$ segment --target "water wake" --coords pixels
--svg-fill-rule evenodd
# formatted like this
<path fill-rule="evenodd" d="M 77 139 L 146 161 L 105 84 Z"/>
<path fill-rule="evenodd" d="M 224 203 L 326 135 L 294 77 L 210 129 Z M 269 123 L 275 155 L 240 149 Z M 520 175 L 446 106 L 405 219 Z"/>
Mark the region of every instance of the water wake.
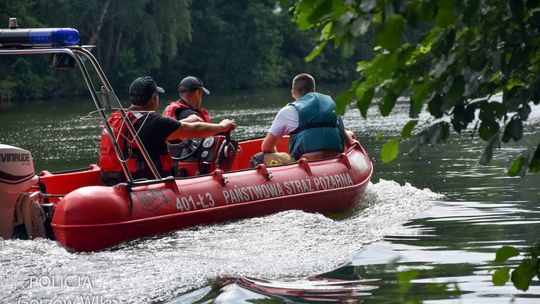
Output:
<path fill-rule="evenodd" d="M 97 295 L 124 302 L 141 302 L 169 300 L 190 290 L 200 288 L 219 278 L 228 277 L 243 278 L 286 279 L 307 277 L 334 269 L 365 244 L 378 240 L 403 228 L 403 223 L 429 207 L 442 196 L 425 189 L 421 190 L 407 184 L 403 186 L 391 181 L 382 180 L 375 184 L 370 184 L 358 208 L 346 219 L 334 220 L 319 214 L 311 214 L 298 211 L 289 211 L 269 216 L 218 225 L 202 226 L 177 231 L 166 235 L 130 242 L 107 251 L 85 254 L 68 253 L 55 242 L 46 240 L 32 241 L 4 241 L 0 243 L 0 259 L 2 266 L 0 284 L 4 287 L 3 298 L 8 302 L 15 302 L 22 297 L 37 299 L 51 299 L 90 295 Z M 71 283 L 62 285 L 60 281 L 70 276 Z M 47 284 L 47 280 L 57 280 L 56 284 Z"/>

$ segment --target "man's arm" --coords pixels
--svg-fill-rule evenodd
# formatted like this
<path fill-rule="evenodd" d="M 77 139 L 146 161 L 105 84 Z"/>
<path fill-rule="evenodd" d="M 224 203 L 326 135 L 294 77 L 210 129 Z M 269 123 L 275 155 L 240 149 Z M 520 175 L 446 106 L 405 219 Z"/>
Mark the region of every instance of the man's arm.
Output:
<path fill-rule="evenodd" d="M 261 151 L 267 153 L 273 153 L 277 152 L 276 145 L 283 136 L 290 133 L 290 131 L 296 129 L 298 126 L 298 113 L 296 109 L 292 106 L 289 105 L 284 107 L 278 112 L 266 137 L 261 145 Z"/>
<path fill-rule="evenodd" d="M 351 146 L 354 142 L 354 137 L 353 139 L 354 133 L 352 131 L 346 130 L 341 130 L 345 143 L 346 146 Z"/>
<path fill-rule="evenodd" d="M 227 132 L 236 128 L 235 122 L 228 119 L 225 119 L 218 124 L 199 122 L 192 123 L 186 122 L 182 122 L 179 128 L 177 129 L 167 137 L 167 140 L 183 139 L 187 138 L 206 137 L 212 136 L 222 132 Z"/>
<path fill-rule="evenodd" d="M 281 138 L 273 135 L 274 134 L 268 133 L 263 141 L 261 145 L 261 151 L 265 153 L 273 153 L 277 152 L 276 145 L 280 139 Z"/>
<path fill-rule="evenodd" d="M 184 123 L 186 122 L 190 123 L 199 122 L 204 122 L 202 118 L 199 116 L 195 114 L 192 114 L 187 117 L 179 120 Z"/>

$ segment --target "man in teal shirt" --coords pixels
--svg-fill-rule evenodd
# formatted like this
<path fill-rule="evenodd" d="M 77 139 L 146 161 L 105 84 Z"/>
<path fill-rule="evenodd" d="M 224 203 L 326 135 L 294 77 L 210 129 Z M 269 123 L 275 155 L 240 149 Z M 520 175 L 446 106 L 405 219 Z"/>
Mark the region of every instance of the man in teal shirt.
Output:
<path fill-rule="evenodd" d="M 341 118 L 335 114 L 336 105 L 330 96 L 315 92 L 315 80 L 311 75 L 303 73 L 293 78 L 291 94 L 295 101 L 282 108 L 276 116 L 268 133 L 261 146 L 261 152 L 266 153 L 277 153 L 276 145 L 283 136 L 288 134 L 291 136 L 289 142 L 289 153 L 296 159 L 304 157 L 310 160 L 314 160 L 331 157 L 343 152 L 345 144 L 350 145 L 353 141 L 350 134 L 344 129 Z M 261 160 L 262 156 L 258 155 L 255 159 Z"/>

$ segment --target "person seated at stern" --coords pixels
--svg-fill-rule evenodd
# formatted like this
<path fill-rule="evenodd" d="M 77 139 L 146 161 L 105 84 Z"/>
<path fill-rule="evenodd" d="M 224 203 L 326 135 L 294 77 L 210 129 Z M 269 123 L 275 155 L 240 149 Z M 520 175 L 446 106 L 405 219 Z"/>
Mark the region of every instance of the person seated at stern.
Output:
<path fill-rule="evenodd" d="M 148 76 L 136 78 L 131 84 L 129 90 L 130 107 L 126 109 L 126 113 L 141 141 L 162 177 L 171 176 L 172 159 L 167 149 L 167 141 L 172 140 L 196 137 L 207 137 L 220 133 L 234 130 L 237 126 L 233 121 L 226 119 L 217 124 L 198 122 L 179 121 L 156 113 L 159 101 L 159 93 L 164 93 L 163 89 L 156 84 L 155 80 Z M 118 110 L 107 119 L 113 130 L 113 135 L 117 140 L 128 167 L 134 179 L 146 178 L 153 179 L 154 177 L 136 143 L 125 126 L 125 122 L 122 118 Z M 113 185 L 126 180 L 109 135 L 105 128 L 101 136 L 99 165 L 102 169 L 101 180 L 106 185 Z"/>
<path fill-rule="evenodd" d="M 262 143 L 261 152 L 252 157 L 252 166 L 265 161 L 269 153 L 277 153 L 276 145 L 283 136 L 289 134 L 289 153 L 297 160 L 302 157 L 312 161 L 335 156 L 344 151 L 344 144 L 350 145 L 354 142 L 350 133 L 345 131 L 341 117 L 337 116 L 335 112 L 336 107 L 335 103 L 330 96 L 315 92 L 315 80 L 311 75 L 303 73 L 293 77 L 291 95 L 295 101 L 282 108 L 277 114 L 268 133 Z"/>

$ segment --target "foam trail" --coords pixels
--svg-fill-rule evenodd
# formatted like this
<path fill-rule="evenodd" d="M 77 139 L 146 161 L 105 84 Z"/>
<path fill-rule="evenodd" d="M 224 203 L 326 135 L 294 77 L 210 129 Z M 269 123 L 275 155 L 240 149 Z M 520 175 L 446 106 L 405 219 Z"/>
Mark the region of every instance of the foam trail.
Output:
<path fill-rule="evenodd" d="M 367 207 L 355 210 L 351 216 L 343 220 L 333 220 L 322 215 L 305 213 L 300 211 L 289 211 L 264 217 L 217 225 L 195 227 L 156 237 L 126 243 L 112 250 L 87 254 L 73 254 L 67 252 L 55 242 L 45 240 L 35 241 L 5 241 L 0 244 L 0 254 L 2 265 L 0 284 L 4 287 L 3 300 L 10 302 L 17 301 L 21 296 L 44 298 L 73 298 L 80 295 L 96 294 L 119 300 L 138 303 L 169 300 L 188 291 L 202 287 L 221 277 L 247 277 L 271 279 L 301 278 L 329 271 L 340 265 L 364 244 L 378 240 L 403 228 L 403 223 L 432 205 L 441 196 L 425 189 L 421 190 L 407 184 L 403 186 L 391 181 L 382 180 L 375 184 L 370 184 L 361 205 Z M 68 275 L 91 279 L 92 286 L 80 286 L 76 288 L 64 288 L 60 286 L 43 286 L 29 283 L 33 276 L 46 276 L 59 279 Z"/>

